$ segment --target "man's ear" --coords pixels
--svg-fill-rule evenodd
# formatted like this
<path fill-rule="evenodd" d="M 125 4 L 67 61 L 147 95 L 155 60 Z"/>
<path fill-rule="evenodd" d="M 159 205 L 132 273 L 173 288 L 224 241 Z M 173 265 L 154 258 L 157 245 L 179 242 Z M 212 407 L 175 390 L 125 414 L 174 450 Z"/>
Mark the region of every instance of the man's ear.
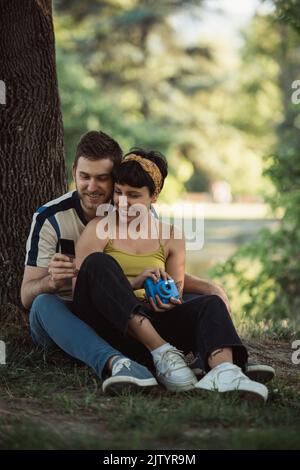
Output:
<path fill-rule="evenodd" d="M 72 176 L 75 183 L 76 168 L 75 164 L 73 161 L 72 168 Z"/>

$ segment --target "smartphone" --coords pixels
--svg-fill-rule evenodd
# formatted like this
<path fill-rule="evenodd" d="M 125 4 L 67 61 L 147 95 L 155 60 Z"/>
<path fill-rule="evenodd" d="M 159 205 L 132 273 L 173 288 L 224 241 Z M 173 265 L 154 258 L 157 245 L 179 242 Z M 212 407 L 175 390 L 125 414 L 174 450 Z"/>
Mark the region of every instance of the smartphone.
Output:
<path fill-rule="evenodd" d="M 60 252 L 65 255 L 72 259 L 76 258 L 75 257 L 75 245 L 74 240 L 69 239 L 65 239 L 61 238 L 59 242 L 60 246 Z"/>

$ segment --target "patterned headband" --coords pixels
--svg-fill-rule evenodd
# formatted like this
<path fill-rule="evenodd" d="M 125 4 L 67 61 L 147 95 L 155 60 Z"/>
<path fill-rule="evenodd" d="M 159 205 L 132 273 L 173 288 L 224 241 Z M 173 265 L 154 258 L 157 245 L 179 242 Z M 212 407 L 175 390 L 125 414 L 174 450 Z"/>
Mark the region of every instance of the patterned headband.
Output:
<path fill-rule="evenodd" d="M 140 157 L 140 156 L 133 154 L 131 154 L 127 156 L 122 160 L 122 164 L 127 162 L 130 161 L 135 161 L 139 163 L 145 172 L 147 172 L 153 181 L 155 186 L 155 190 L 154 195 L 156 198 L 160 192 L 162 183 L 162 175 L 157 165 L 149 159 Z"/>

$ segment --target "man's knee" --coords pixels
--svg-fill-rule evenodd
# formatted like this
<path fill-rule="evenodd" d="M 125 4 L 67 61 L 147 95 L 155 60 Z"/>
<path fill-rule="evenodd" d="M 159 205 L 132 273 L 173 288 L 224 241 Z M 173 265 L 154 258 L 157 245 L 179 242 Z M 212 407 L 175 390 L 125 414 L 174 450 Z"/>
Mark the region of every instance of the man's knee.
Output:
<path fill-rule="evenodd" d="M 32 303 L 29 315 L 29 322 L 31 327 L 33 327 L 40 319 L 43 314 L 43 313 L 47 311 L 47 307 L 49 307 L 49 302 L 51 302 L 53 295 L 54 294 L 41 294 L 36 297 Z"/>
<path fill-rule="evenodd" d="M 30 313 L 33 312 L 35 313 L 43 311 L 46 306 L 51 302 L 53 295 L 54 294 L 49 294 L 45 293 L 37 296 L 34 300 L 31 307 Z"/>
<path fill-rule="evenodd" d="M 45 293 L 37 296 L 34 300 L 31 307 L 29 317 L 29 321 L 31 328 L 38 323 L 40 323 L 43 318 L 49 314 L 53 313 L 58 306 L 58 302 L 63 302 L 54 294 L 49 294 Z"/>

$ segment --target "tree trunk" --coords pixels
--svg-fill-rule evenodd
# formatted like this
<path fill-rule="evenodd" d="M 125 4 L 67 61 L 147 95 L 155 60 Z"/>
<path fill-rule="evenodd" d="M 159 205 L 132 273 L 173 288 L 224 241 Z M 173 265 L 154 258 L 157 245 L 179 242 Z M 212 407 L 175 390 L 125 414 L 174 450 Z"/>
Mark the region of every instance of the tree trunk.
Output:
<path fill-rule="evenodd" d="M 55 50 L 51 0 L 0 0 L 0 78 L 6 89 L 6 104 L 0 104 L 0 305 L 20 303 L 20 288 L 24 264 L 26 239 L 28 235 L 32 216 L 37 207 L 51 199 L 60 195 L 66 190 L 66 181 L 63 142 L 63 131 L 58 92 L 55 61 Z"/>

